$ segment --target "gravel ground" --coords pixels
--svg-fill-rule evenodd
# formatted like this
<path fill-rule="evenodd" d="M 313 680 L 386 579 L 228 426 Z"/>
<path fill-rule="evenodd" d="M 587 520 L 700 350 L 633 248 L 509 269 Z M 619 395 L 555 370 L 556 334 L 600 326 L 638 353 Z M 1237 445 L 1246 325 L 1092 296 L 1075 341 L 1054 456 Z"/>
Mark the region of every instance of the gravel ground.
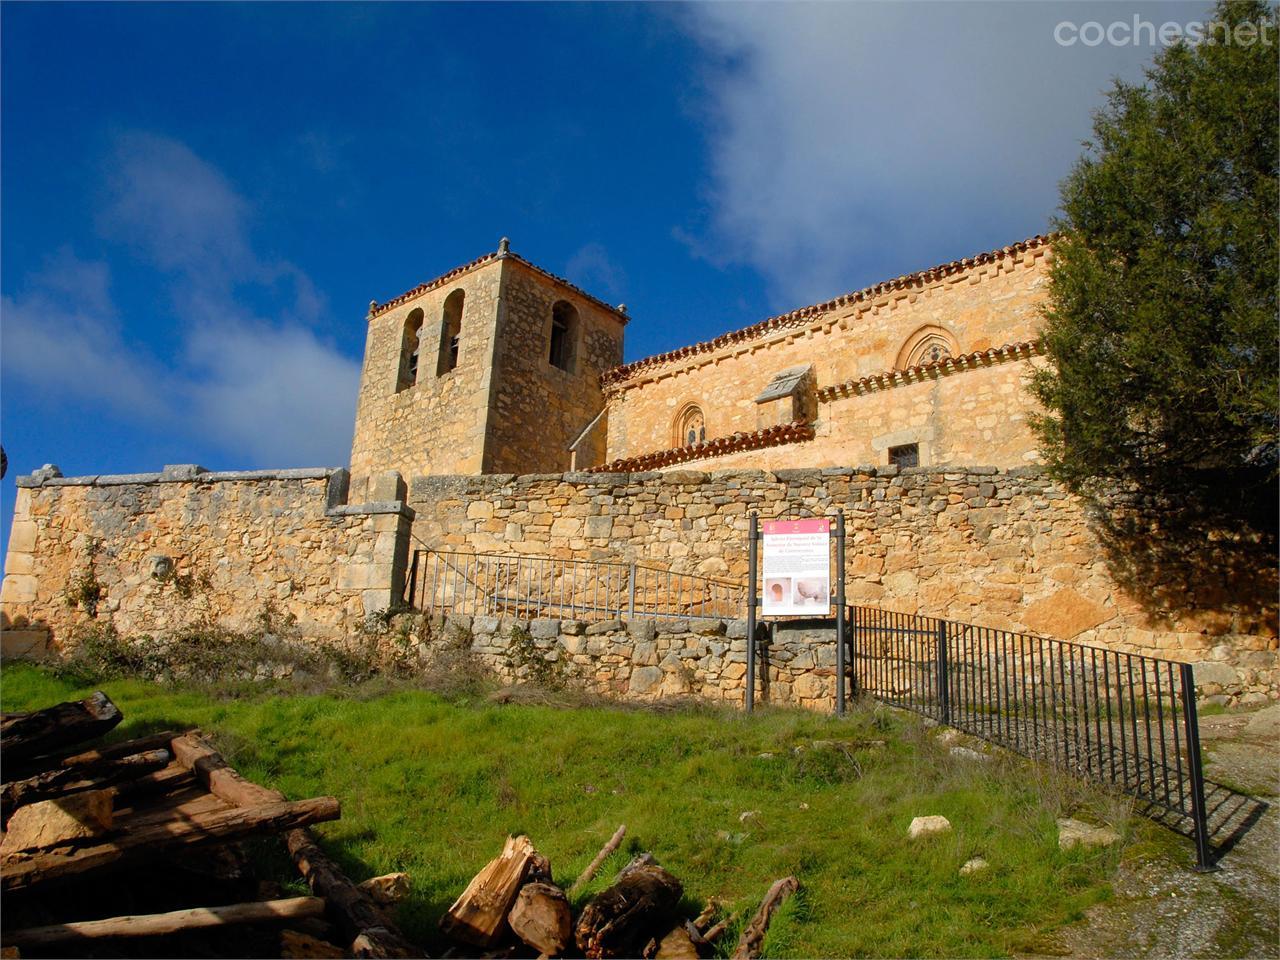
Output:
<path fill-rule="evenodd" d="M 1211 822 L 1217 827 L 1214 843 L 1229 846 L 1215 872 L 1200 874 L 1191 870 L 1192 844 L 1184 843 L 1170 854 L 1124 866 L 1114 882 L 1115 898 L 1092 909 L 1084 921 L 1061 930 L 1043 952 L 1048 955 L 1104 958 L 1280 958 L 1280 704 L 1252 712 L 1201 718 L 1201 739 L 1208 758 L 1206 778 L 1222 786 L 1213 789 L 1207 803 L 1217 811 Z"/>

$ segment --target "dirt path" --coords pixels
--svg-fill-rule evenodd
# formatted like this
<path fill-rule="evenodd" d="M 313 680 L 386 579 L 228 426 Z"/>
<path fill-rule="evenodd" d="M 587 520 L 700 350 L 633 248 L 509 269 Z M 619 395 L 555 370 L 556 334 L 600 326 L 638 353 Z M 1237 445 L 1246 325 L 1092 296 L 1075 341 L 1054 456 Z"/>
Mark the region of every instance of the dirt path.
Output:
<path fill-rule="evenodd" d="M 1251 713 L 1237 713 L 1201 718 L 1201 738 L 1208 758 L 1206 777 L 1235 791 L 1215 790 L 1209 801 L 1211 809 L 1218 800 L 1238 810 L 1232 821 L 1238 839 L 1220 861 L 1218 871 L 1199 875 L 1190 868 L 1191 844 L 1182 844 L 1174 854 L 1123 867 L 1115 882 L 1115 898 L 1092 909 L 1084 921 L 1057 932 L 1046 953 L 1085 958 L 1280 958 L 1280 708 L 1279 704 Z"/>

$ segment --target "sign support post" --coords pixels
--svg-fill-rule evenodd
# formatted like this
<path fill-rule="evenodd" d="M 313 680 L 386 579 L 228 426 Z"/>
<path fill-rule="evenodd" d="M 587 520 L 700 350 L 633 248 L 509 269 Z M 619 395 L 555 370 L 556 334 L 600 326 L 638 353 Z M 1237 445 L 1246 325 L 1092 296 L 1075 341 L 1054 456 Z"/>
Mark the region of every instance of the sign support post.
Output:
<path fill-rule="evenodd" d="M 745 706 L 748 713 L 753 712 L 755 687 L 756 623 L 756 609 L 758 598 L 756 591 L 759 531 L 758 516 L 753 510 L 750 514 L 748 553 L 748 573 L 746 643 L 746 693 Z"/>
<path fill-rule="evenodd" d="M 836 628 L 836 715 L 842 717 L 845 713 L 846 664 L 845 633 L 845 514 L 841 512 L 836 517 Z"/>

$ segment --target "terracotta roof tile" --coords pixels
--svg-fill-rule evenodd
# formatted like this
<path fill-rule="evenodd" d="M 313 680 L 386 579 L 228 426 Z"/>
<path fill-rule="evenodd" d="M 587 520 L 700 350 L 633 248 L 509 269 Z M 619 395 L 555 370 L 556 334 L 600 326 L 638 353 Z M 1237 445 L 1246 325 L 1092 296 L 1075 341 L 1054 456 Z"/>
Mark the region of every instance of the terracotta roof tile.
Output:
<path fill-rule="evenodd" d="M 371 319 L 423 294 L 448 283 L 475 268 L 494 260 L 506 258 L 519 262 L 543 277 L 575 293 L 605 310 L 625 325 L 630 319 L 625 312 L 605 302 L 565 279 L 549 272 L 516 253 L 508 252 L 490 252 L 434 278 L 380 304 L 375 301 L 370 307 L 368 315 Z"/>
<path fill-rule="evenodd" d="M 939 360 L 905 369 L 895 369 L 821 388 L 816 392 L 819 402 L 827 402 L 839 398 L 861 395 L 934 378 L 938 376 L 1011 360 L 1024 359 L 1043 354 L 1041 341 L 1036 340 L 1010 344 Z"/>
<path fill-rule="evenodd" d="M 822 303 L 802 307 L 712 339 L 622 365 L 601 374 L 601 385 L 614 385 L 665 364 L 716 350 L 727 345 L 753 340 L 782 329 L 804 326 L 813 319 L 835 308 L 877 297 L 885 293 L 945 277 L 977 266 L 1048 246 L 1053 238 L 1048 235 L 1038 235 L 999 249 L 953 261 L 875 284 Z"/>
<path fill-rule="evenodd" d="M 717 457 L 740 451 L 758 449 L 814 439 L 814 425 L 798 421 L 752 432 L 741 432 L 695 444 L 619 459 L 606 464 L 588 469 L 588 473 L 637 472 L 651 470 L 684 462 Z"/>

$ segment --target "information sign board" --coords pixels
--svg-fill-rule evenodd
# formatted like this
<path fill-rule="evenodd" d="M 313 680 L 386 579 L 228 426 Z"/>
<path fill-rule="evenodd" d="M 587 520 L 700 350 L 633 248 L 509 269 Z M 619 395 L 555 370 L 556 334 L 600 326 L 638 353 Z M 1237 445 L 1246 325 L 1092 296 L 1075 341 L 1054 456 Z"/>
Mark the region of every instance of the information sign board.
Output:
<path fill-rule="evenodd" d="M 764 521 L 763 526 L 762 576 L 763 584 L 762 610 L 764 615 L 797 615 L 828 616 L 830 609 L 830 522 L 827 518 L 783 521 Z"/>

